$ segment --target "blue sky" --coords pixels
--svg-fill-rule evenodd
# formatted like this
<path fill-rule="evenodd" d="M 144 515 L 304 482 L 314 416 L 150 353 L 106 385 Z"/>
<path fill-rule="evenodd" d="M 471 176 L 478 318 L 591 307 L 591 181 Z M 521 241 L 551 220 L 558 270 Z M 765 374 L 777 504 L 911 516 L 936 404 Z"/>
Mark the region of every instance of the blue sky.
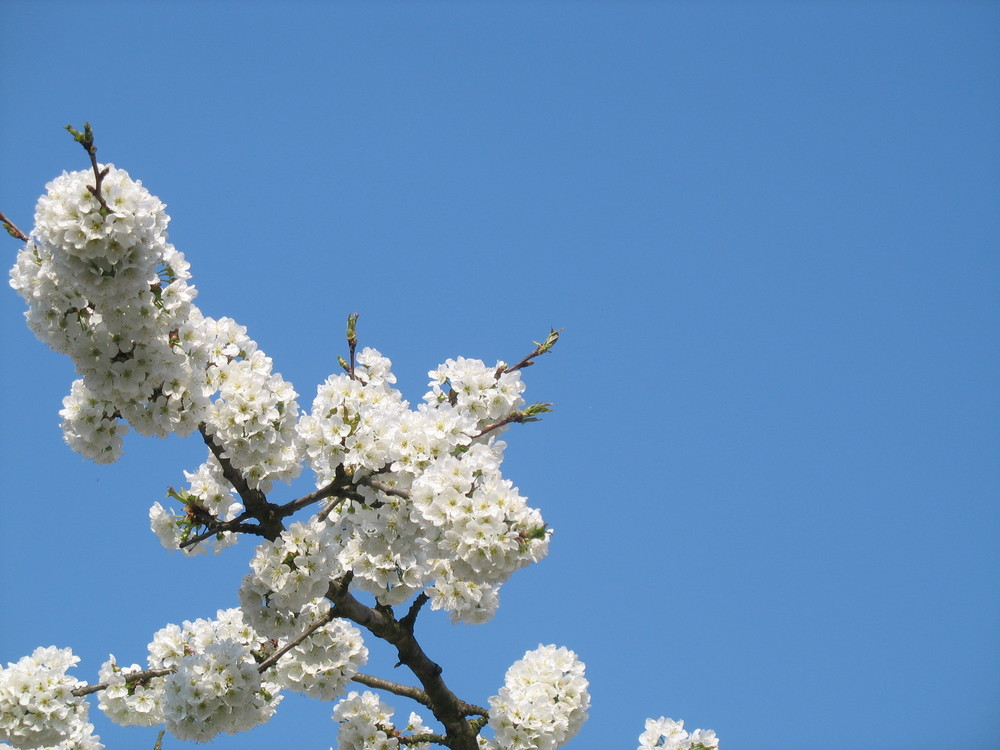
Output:
<path fill-rule="evenodd" d="M 437 612 L 422 619 L 418 633 L 460 697 L 480 704 L 497 691 L 508 665 L 538 643 L 565 644 L 587 662 L 593 697 L 591 718 L 570 748 L 633 748 L 645 717 L 665 715 L 716 730 L 730 750 L 867 747 L 903 750 L 1000 746 L 1000 355 L 1000 4 L 984 2 L 766 2 L 62 3 L 6 1 L 1 8 L 0 209 L 27 231 L 38 194 L 60 171 L 86 168 L 86 156 L 61 127 L 91 121 L 103 159 L 127 170 L 169 205 L 172 242 L 189 257 L 204 313 L 244 323 L 307 406 L 343 350 L 344 317 L 358 311 L 361 341 L 392 358 L 404 395 L 419 400 L 429 370 L 449 356 L 517 360 L 552 326 L 566 329 L 554 353 L 526 372 L 529 400 L 554 401 L 556 412 L 510 433 L 506 473 L 556 529 L 549 557 L 505 585 L 499 614 L 488 626 L 453 628 Z M 0 516 L 0 662 L 13 661 L 40 645 L 73 646 L 88 681 L 111 651 L 123 662 L 141 661 L 155 629 L 231 606 L 253 547 L 246 542 L 214 559 L 168 556 L 148 529 L 147 508 L 203 460 L 201 441 L 129 439 L 122 462 L 106 468 L 85 463 L 62 443 L 57 412 L 73 377 L 70 365 L 30 337 L 15 293 L 1 293 L 6 496 Z M 328 704 L 290 698 L 266 728 L 214 742 L 220 748 L 328 748 L 336 742 Z M 156 732 L 115 727 L 94 713 L 109 748 L 151 748 Z M 274 497 L 288 500 L 312 489 L 306 478 Z M 372 673 L 391 658 L 374 647 Z"/>

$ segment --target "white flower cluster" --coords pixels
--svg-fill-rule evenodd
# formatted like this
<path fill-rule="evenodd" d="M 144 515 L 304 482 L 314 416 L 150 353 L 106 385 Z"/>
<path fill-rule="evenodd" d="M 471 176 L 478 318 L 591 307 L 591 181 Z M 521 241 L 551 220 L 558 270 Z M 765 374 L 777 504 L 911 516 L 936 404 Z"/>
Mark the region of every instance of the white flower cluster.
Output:
<path fill-rule="evenodd" d="M 198 518 L 194 511 L 194 505 L 204 513 L 224 522 L 236 518 L 243 510 L 242 504 L 236 501 L 235 493 L 224 477 L 220 465 L 209 452 L 209 458 L 194 472 L 184 472 L 190 488 L 185 495 L 171 494 L 185 501 L 187 509 L 183 514 L 177 514 L 166 509 L 158 502 L 154 503 L 149 512 L 151 527 L 163 546 L 171 551 L 179 548 L 191 532 L 199 527 Z M 224 532 L 213 537 L 212 547 L 215 552 L 236 543 L 237 535 L 231 532 Z M 182 548 L 185 554 L 194 555 L 206 552 L 208 548 L 204 541 Z"/>
<path fill-rule="evenodd" d="M 70 650 L 52 647 L 41 648 L 0 670 L 0 739 L 18 749 L 43 748 L 55 748 L 59 750 L 100 750 L 104 747 L 93 733 L 93 726 L 87 722 L 89 705 L 83 698 L 72 695 L 72 690 L 83 684 L 65 673 L 80 660 Z"/>
<path fill-rule="evenodd" d="M 229 640 L 208 644 L 203 651 L 184 656 L 179 662 L 176 670 L 164 680 L 164 716 L 166 728 L 178 739 L 207 742 L 220 733 L 230 734 L 247 730 L 267 721 L 273 713 L 276 701 L 262 684 L 261 677 L 249 648 L 244 644 Z"/>
<path fill-rule="evenodd" d="M 109 165 L 101 189 L 104 205 L 87 185 L 96 181 L 91 171 L 66 173 L 46 186 L 47 194 L 41 197 L 36 208 L 35 233 L 43 244 L 63 249 L 66 257 L 59 261 L 68 265 L 73 271 L 88 274 L 94 267 L 127 269 L 142 268 L 143 255 L 163 238 L 168 220 L 161 202 L 142 188 L 141 183 L 130 179 L 127 173 Z"/>
<path fill-rule="evenodd" d="M 302 470 L 295 427 L 298 414 L 295 391 L 279 374 L 272 372 L 272 360 L 256 348 L 255 342 L 244 336 L 240 349 L 240 359 L 211 363 L 208 369 L 210 382 L 218 388 L 218 397 L 213 404 L 207 419 L 208 431 L 224 447 L 229 461 L 245 475 L 251 487 L 269 491 L 273 480 L 291 480 Z"/>
<path fill-rule="evenodd" d="M 343 573 L 332 539 L 330 526 L 315 517 L 306 523 L 298 522 L 292 524 L 274 542 L 265 541 L 258 545 L 250 565 L 253 572 L 244 578 L 240 591 L 240 600 L 246 620 L 260 633 L 270 638 L 291 638 L 303 629 L 298 615 L 306 605 L 326 595 L 331 580 Z"/>
<path fill-rule="evenodd" d="M 332 700 L 342 694 L 347 684 L 367 661 L 368 652 L 364 645 L 360 631 L 345 620 L 335 619 L 317 630 L 283 657 L 273 669 L 273 679 L 285 689 L 324 700 Z"/>
<path fill-rule="evenodd" d="M 539 511 L 528 506 L 510 482 L 501 477 L 499 467 L 503 443 L 488 444 L 477 443 L 459 457 L 447 456 L 437 461 L 414 480 L 411 490 L 413 509 L 411 515 L 418 518 L 427 536 L 437 542 L 434 570 L 435 581 L 430 590 L 432 607 L 452 612 L 453 619 L 480 623 L 492 617 L 498 605 L 497 588 L 516 570 L 540 559 L 547 553 L 549 537 Z"/>
<path fill-rule="evenodd" d="M 355 378 L 345 374 L 332 376 L 319 388 L 310 413 L 300 419 L 299 432 L 307 461 L 321 487 L 337 479 L 339 469 L 353 477 L 364 503 L 344 503 L 329 515 L 342 569 L 354 572 L 354 585 L 377 596 L 383 604 L 399 604 L 426 588 L 434 608 L 447 610 L 454 620 L 475 623 L 487 621 L 498 608 L 498 587 L 517 569 L 542 558 L 547 552 L 549 534 L 541 517 L 499 473 L 504 443 L 495 440 L 496 425 L 523 405 L 519 372 L 505 372 L 503 362 L 491 369 L 479 360 L 451 360 L 430 374 L 432 384 L 423 404 L 412 411 L 392 384 L 391 362 L 370 347 L 360 353 Z"/>
<path fill-rule="evenodd" d="M 338 750 L 393 750 L 400 746 L 399 737 L 401 733 L 392 722 L 393 708 L 383 703 L 376 694 L 366 691 L 360 694 L 353 691 L 341 701 L 334 710 L 333 718 L 340 723 L 338 735 Z M 430 732 L 416 713 L 411 713 L 407 725 L 403 730 L 411 736 Z M 407 743 L 407 747 L 424 750 L 429 747 L 430 743 Z"/>
<path fill-rule="evenodd" d="M 712 750 L 719 747 L 719 741 L 714 731 L 698 729 L 690 733 L 683 729 L 684 721 L 677 721 L 667 718 L 661 717 L 657 719 L 647 719 L 645 723 L 645 730 L 639 737 L 639 745 L 637 750 L 652 750 L 659 747 L 665 750 Z"/>
<path fill-rule="evenodd" d="M 117 724 L 127 726 L 155 726 L 163 723 L 162 696 L 163 679 L 157 679 L 149 681 L 129 682 L 127 678 L 143 671 L 141 666 L 134 664 L 129 667 L 123 668 L 117 665 L 115 658 L 112 654 L 108 661 L 103 664 L 99 673 L 99 681 L 108 684 L 107 688 L 99 693 L 98 706 L 108 718 Z"/>
<path fill-rule="evenodd" d="M 71 357 L 81 378 L 63 404 L 63 427 L 71 447 L 98 462 L 114 461 L 121 452 L 122 419 L 143 434 L 189 433 L 197 425 L 207 406 L 206 394 L 189 359 L 173 337 L 188 318 L 196 291 L 188 283 L 188 263 L 166 240 L 167 217 L 163 204 L 124 172 L 108 164 L 102 188 L 103 205 L 88 187 L 96 181 L 92 172 L 65 173 L 49 184 L 36 209 L 34 236 L 21 251 L 11 274 L 11 285 L 28 301 L 27 322 L 33 332 L 52 348 Z"/>
<path fill-rule="evenodd" d="M 101 677 L 110 684 L 100 697 L 100 708 L 115 722 L 126 725 L 152 726 L 163 722 L 169 732 L 180 739 L 207 742 L 218 734 L 241 732 L 268 721 L 280 699 L 277 685 L 262 680 L 253 655 L 268 643 L 244 623 L 240 609 L 219 610 L 215 620 L 200 619 L 180 625 L 170 625 L 158 631 L 149 645 L 149 669 L 174 669 L 170 674 L 153 678 L 141 684 L 127 684 L 127 675 L 139 671 L 138 664 L 124 670 L 117 667 L 113 656 L 101 667 Z"/>
<path fill-rule="evenodd" d="M 523 404 L 520 373 L 499 362 L 492 368 L 475 359 L 449 360 L 430 373 L 430 390 L 412 411 L 396 389 L 390 361 L 371 348 L 358 353 L 356 372 L 332 377 L 319 388 L 310 414 L 300 416 L 294 389 L 272 370 L 272 362 L 233 320 L 205 318 L 193 303 L 195 292 L 185 260 L 167 241 L 165 206 L 125 172 L 108 165 L 99 192 L 92 171 L 65 173 L 51 183 L 37 205 L 35 230 L 11 273 L 11 284 L 28 300 L 28 324 L 43 341 L 72 358 L 81 376 L 64 402 L 62 429 L 72 448 L 97 461 L 115 461 L 129 426 L 146 435 L 186 434 L 201 425 L 250 487 L 268 492 L 273 481 L 295 478 L 306 459 L 320 488 L 347 475 L 355 481 L 355 498 L 330 513 L 331 564 L 297 565 L 287 581 L 263 580 L 279 568 L 254 571 L 271 607 L 292 615 L 326 586 L 330 576 L 352 570 L 356 587 L 376 595 L 383 604 L 398 604 L 427 589 L 434 607 L 448 611 L 456 621 L 485 622 L 498 607 L 498 588 L 515 570 L 546 555 L 549 534 L 540 516 L 499 473 L 504 444 L 496 440 L 506 422 Z M 151 526 L 164 545 L 173 550 L 206 527 L 206 522 L 232 520 L 242 512 L 212 455 L 190 479 L 190 491 L 172 494 L 186 506 L 178 512 L 155 503 L 150 512 Z M 288 582 L 309 593 L 283 598 Z M 228 532 L 214 541 L 216 551 L 236 538 Z M 189 555 L 207 550 L 208 543 L 184 547 Z"/>
<path fill-rule="evenodd" d="M 241 608 L 220 610 L 214 620 L 201 619 L 166 626 L 157 632 L 149 645 L 148 666 L 149 670 L 172 669 L 172 673 L 138 681 L 129 677 L 143 670 L 137 665 L 121 669 L 112 657 L 102 667 L 100 677 L 109 687 L 100 694 L 100 707 L 116 724 L 148 726 L 163 724 L 177 738 L 206 742 L 218 734 L 245 731 L 268 720 L 281 700 L 280 691 L 286 689 L 327 700 L 335 699 L 368 658 L 359 630 L 349 623 L 337 618 L 312 631 L 308 637 L 282 656 L 264 675 L 259 674 L 258 663 L 329 612 L 329 602 L 318 600 L 304 606 L 294 624 L 299 628 L 284 639 L 261 635 L 244 620 Z"/>
<path fill-rule="evenodd" d="M 240 609 L 219 610 L 216 620 L 199 619 L 179 625 L 169 625 L 157 632 L 149 646 L 148 667 L 153 670 L 168 668 L 173 670 L 170 674 L 153 678 L 140 685 L 129 685 L 126 680 L 128 675 L 139 670 L 137 665 L 121 671 L 115 664 L 114 656 L 102 666 L 101 677 L 109 682 L 109 687 L 100 698 L 100 706 L 112 720 L 120 724 L 147 726 L 164 723 L 169 732 L 180 739 L 207 742 L 219 733 L 233 733 L 248 730 L 268 720 L 281 698 L 278 685 L 261 679 L 254 653 L 263 651 L 269 643 L 244 623 Z"/>
<path fill-rule="evenodd" d="M 43 342 L 72 359 L 80 376 L 63 403 L 63 431 L 72 449 L 97 462 L 114 462 L 122 453 L 122 437 L 130 427 L 145 435 L 189 434 L 204 422 L 235 468 L 243 471 L 250 486 L 267 491 L 272 481 L 295 477 L 302 468 L 295 425 L 298 413 L 294 389 L 271 369 L 271 361 L 233 320 L 205 318 L 192 302 L 196 294 L 185 259 L 167 240 L 168 217 L 163 204 L 123 170 L 101 165 L 104 175 L 98 198 L 93 171 L 67 172 L 49 184 L 36 209 L 35 228 L 11 272 L 11 284 L 28 302 L 27 325 Z"/>
<path fill-rule="evenodd" d="M 551 750 L 564 744 L 577 734 L 586 718 L 590 700 L 587 681 L 584 675 L 585 666 L 571 650 L 551 645 L 538 647 L 513 664 L 506 673 L 504 686 L 497 695 L 490 699 L 489 724 L 494 732 L 494 739 L 484 742 L 484 750 Z"/>
<path fill-rule="evenodd" d="M 460 357 L 456 360 L 449 359 L 436 370 L 430 372 L 432 390 L 425 397 L 426 402 L 438 404 L 453 401 L 460 412 L 470 415 L 479 421 L 494 421 L 504 418 L 513 410 L 524 404 L 521 395 L 525 388 L 518 371 L 506 372 L 506 364 L 501 362 L 491 371 L 479 360 Z"/>

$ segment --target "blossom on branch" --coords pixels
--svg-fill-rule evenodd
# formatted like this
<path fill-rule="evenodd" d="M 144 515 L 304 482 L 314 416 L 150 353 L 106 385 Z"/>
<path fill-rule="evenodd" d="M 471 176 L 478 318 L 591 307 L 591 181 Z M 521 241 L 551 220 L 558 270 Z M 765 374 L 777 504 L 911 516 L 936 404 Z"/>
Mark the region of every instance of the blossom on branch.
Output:
<path fill-rule="evenodd" d="M 89 686 L 66 675 L 78 660 L 69 649 L 43 648 L 0 671 L 0 741 L 25 749 L 101 750 L 87 717 L 86 694 L 99 692 L 98 705 L 116 724 L 164 727 L 179 739 L 207 742 L 219 734 L 244 731 L 270 720 L 286 689 L 336 703 L 340 750 L 383 750 L 439 744 L 458 750 L 553 750 L 576 736 L 591 702 L 583 663 L 566 647 L 540 646 L 513 664 L 488 710 L 455 697 L 415 636 L 416 617 L 426 603 L 458 622 L 483 624 L 499 607 L 499 589 L 517 571 L 547 556 L 552 530 L 501 470 L 506 445 L 500 438 L 511 424 L 535 421 L 551 404 L 525 405 L 521 372 L 557 342 L 557 330 L 514 366 L 458 356 L 431 370 L 424 399 L 412 408 L 396 387 L 391 361 L 371 346 L 358 350 L 357 314 L 348 317 L 349 359 L 318 387 L 309 412 L 299 409 L 298 395 L 243 327 L 230 318 L 213 319 L 200 313 L 187 260 L 168 242 L 166 206 L 123 170 L 98 163 L 90 125 L 81 132 L 68 128 L 89 154 L 93 170 L 65 173 L 48 184 L 37 205 L 33 233 L 12 233 L 24 242 L 11 273 L 11 286 L 27 301 L 26 323 L 40 340 L 72 360 L 78 374 L 60 412 L 65 440 L 74 451 L 100 464 L 117 460 L 128 432 L 161 437 L 199 432 L 209 451 L 203 465 L 185 475 L 188 488 L 167 492 L 181 507 L 153 504 L 149 524 L 165 548 L 195 554 L 227 547 L 244 534 L 260 539 L 238 593 L 240 607 L 159 629 L 148 646 L 147 667 L 119 667 L 113 654 L 100 668 L 98 684 Z M 639 749 L 708 750 L 719 747 L 712 730 L 683 731 L 683 722 L 648 719 Z M 393 647 L 420 687 L 359 674 L 369 655 L 361 629 Z M 393 711 L 373 692 L 344 694 L 351 680 L 417 701 L 429 709 L 445 734 L 436 734 L 415 712 L 401 729 L 392 722 Z M 316 491 L 280 506 L 267 498 L 275 481 L 291 482 L 307 467 L 312 473 Z M 392 608 L 410 603 L 402 617 Z"/>

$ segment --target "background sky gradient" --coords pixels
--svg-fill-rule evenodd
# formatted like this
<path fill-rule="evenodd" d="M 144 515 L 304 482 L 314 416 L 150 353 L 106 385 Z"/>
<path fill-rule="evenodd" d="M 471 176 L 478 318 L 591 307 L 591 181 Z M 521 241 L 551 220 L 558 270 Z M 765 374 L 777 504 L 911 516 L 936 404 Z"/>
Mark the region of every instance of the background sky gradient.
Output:
<path fill-rule="evenodd" d="M 549 557 L 505 585 L 497 618 L 483 627 L 451 627 L 442 613 L 423 613 L 417 633 L 460 697 L 481 704 L 497 691 L 508 665 L 539 643 L 566 645 L 587 663 L 593 698 L 591 718 L 570 748 L 634 748 L 645 717 L 666 715 L 718 731 L 726 750 L 1000 748 L 1000 285 L 1000 4 L 993 2 L 671 2 L 71 3 L 6 1 L 0 5 L 0 210 L 29 231 L 36 198 L 60 171 L 87 168 L 86 154 L 61 127 L 92 122 L 102 159 L 127 170 L 169 205 L 171 240 L 190 260 L 203 312 L 243 323 L 309 408 L 318 383 L 337 368 L 347 313 L 358 311 L 360 340 L 392 358 L 403 394 L 419 401 L 430 369 L 449 356 L 516 361 L 553 327 L 566 328 L 556 350 L 525 373 L 528 400 L 555 402 L 555 413 L 509 432 L 505 472 L 556 529 Z M 70 646 L 84 659 L 75 674 L 91 682 L 109 652 L 125 664 L 143 660 L 153 631 L 232 606 L 253 545 L 245 541 L 214 559 L 168 555 L 148 529 L 148 507 L 205 458 L 200 440 L 127 439 L 124 459 L 109 468 L 87 464 L 63 445 L 57 412 L 74 376 L 70 364 L 35 341 L 22 322 L 22 302 L 10 289 L 1 295 L 4 497 L 0 518 L 0 662 L 14 661 L 40 645 Z M 214 742 L 213 748 L 322 750 L 336 744 L 330 704 L 288 697 L 269 726 Z M 116 728 L 94 711 L 99 732 L 110 749 L 152 748 L 156 731 Z M 273 497 L 284 502 L 313 488 L 305 476 Z M 371 643 L 376 674 L 392 656 Z"/>

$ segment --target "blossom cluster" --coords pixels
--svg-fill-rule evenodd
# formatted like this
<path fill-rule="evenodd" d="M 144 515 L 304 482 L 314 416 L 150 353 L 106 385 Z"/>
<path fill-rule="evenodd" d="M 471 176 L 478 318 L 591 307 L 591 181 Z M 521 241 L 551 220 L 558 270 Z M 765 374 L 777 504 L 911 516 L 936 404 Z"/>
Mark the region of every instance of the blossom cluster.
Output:
<path fill-rule="evenodd" d="M 182 494 L 172 490 L 169 494 L 182 501 L 185 507 L 184 513 L 176 513 L 155 502 L 149 512 L 151 528 L 165 548 L 172 550 L 180 548 L 193 532 L 200 528 L 206 516 L 221 521 L 228 521 L 237 517 L 243 509 L 232 488 L 224 478 L 221 465 L 210 453 L 207 459 L 195 472 L 184 472 L 190 488 Z M 236 543 L 237 537 L 234 533 L 226 531 L 216 535 L 212 545 L 215 552 Z M 182 548 L 187 555 L 194 555 L 206 552 L 207 548 L 205 542 Z"/>
<path fill-rule="evenodd" d="M 389 359 L 369 347 L 359 353 L 356 373 L 333 375 L 319 387 L 311 410 L 298 424 L 306 459 L 319 487 L 336 480 L 340 470 L 354 478 L 361 501 L 341 503 L 330 511 L 329 520 L 343 569 L 352 571 L 354 586 L 374 594 L 383 604 L 399 604 L 426 589 L 434 608 L 447 610 L 455 620 L 478 624 L 491 618 L 498 605 L 498 588 L 514 571 L 545 556 L 550 535 L 540 515 L 500 473 L 504 443 L 496 439 L 500 423 L 523 405 L 520 372 L 506 372 L 502 362 L 491 368 L 478 360 L 450 360 L 430 374 L 432 387 L 416 410 L 411 410 L 395 387 Z"/>
<path fill-rule="evenodd" d="M 229 318 L 206 318 L 197 307 L 188 262 L 167 240 L 168 217 L 163 203 L 114 165 L 97 165 L 94 171 L 62 173 L 37 203 L 34 229 L 11 271 L 11 285 L 27 301 L 26 323 L 41 341 L 72 359 L 78 375 L 60 412 L 65 440 L 78 453 L 100 463 L 117 460 L 128 430 L 161 437 L 201 430 L 210 447 L 206 463 L 185 475 L 189 488 L 167 493 L 183 505 L 180 511 L 153 504 L 150 525 L 164 546 L 191 554 L 207 551 L 211 535 L 216 552 L 237 539 L 218 524 L 246 519 L 235 489 L 252 498 L 311 469 L 318 492 L 300 507 L 324 500 L 319 512 L 258 545 L 239 591 L 240 607 L 158 630 L 148 648 L 147 666 L 119 667 L 113 654 L 101 668 L 99 706 L 112 720 L 123 725 L 164 726 L 179 739 L 206 742 L 221 733 L 244 731 L 269 720 L 286 689 L 326 700 L 341 699 L 334 711 L 341 750 L 385 750 L 405 744 L 424 749 L 429 730 L 415 713 L 401 729 L 392 722 L 393 710 L 371 692 L 343 694 L 369 656 L 358 628 L 331 614 L 331 585 L 345 585 L 374 596 L 379 606 L 400 605 L 421 593 L 455 622 L 482 623 L 494 616 L 502 584 L 517 570 L 546 556 L 552 531 L 501 471 L 506 425 L 538 413 L 524 407 L 520 367 L 460 357 L 429 371 L 428 390 L 414 409 L 397 390 L 390 360 L 369 347 L 320 385 L 309 412 L 299 411 L 298 395 L 243 327 Z M 481 750 L 553 750 L 577 735 L 591 703 L 583 663 L 568 649 L 541 645 L 511 666 L 487 713 L 492 738 L 480 738 Z M 72 692 L 83 684 L 65 674 L 78 660 L 69 650 L 50 646 L 0 670 L 0 739 L 18 748 L 102 749 L 87 720 L 88 703 Z M 683 722 L 648 719 L 638 749 L 709 750 L 719 745 L 712 730 L 683 731 Z"/>
<path fill-rule="evenodd" d="M 343 694 L 348 683 L 366 662 L 368 653 L 359 630 L 345 620 L 333 619 L 315 631 L 283 657 L 273 669 L 273 679 L 285 689 L 323 700 L 332 700 Z M 319 600 L 303 610 L 314 618 L 319 616 L 316 612 L 329 607 L 328 603 Z"/>
<path fill-rule="evenodd" d="M 56 748 L 60 750 L 100 750 L 104 747 L 93 733 L 94 727 L 87 721 L 89 705 L 84 698 L 73 695 L 72 691 L 83 684 L 65 673 L 80 660 L 68 649 L 59 649 L 55 647 L 39 647 L 31 654 L 0 670 L 0 740 L 11 743 L 15 748 Z"/>
<path fill-rule="evenodd" d="M 683 729 L 684 722 L 662 717 L 658 719 L 646 719 L 645 730 L 640 736 L 638 750 L 651 750 L 655 748 L 661 748 L 665 750 L 713 750 L 719 747 L 719 741 L 714 731 L 698 729 L 690 733 Z"/>
<path fill-rule="evenodd" d="M 549 644 L 528 652 L 507 670 L 504 686 L 497 696 L 490 698 L 489 724 L 494 732 L 494 739 L 486 743 L 485 750 L 550 750 L 565 744 L 577 734 L 586 718 L 590 700 L 587 680 L 584 675 L 584 665 L 573 651 Z"/>
<path fill-rule="evenodd" d="M 203 619 L 168 625 L 157 632 L 149 645 L 146 677 L 139 665 L 119 668 L 113 656 L 103 665 L 99 678 L 109 686 L 101 693 L 99 706 L 116 724 L 148 726 L 163 724 L 178 738 L 205 742 L 218 734 L 244 731 L 268 720 L 281 700 L 280 690 L 286 689 L 327 700 L 337 698 L 368 657 L 358 630 L 351 624 L 337 618 L 312 629 L 307 638 L 293 647 L 271 669 L 261 674 L 257 663 L 292 639 L 271 638 L 258 633 L 244 618 L 241 608 L 220 610 L 214 620 Z M 329 612 L 328 602 L 316 601 L 302 608 L 297 636 Z"/>
<path fill-rule="evenodd" d="M 262 679 L 255 657 L 268 643 L 244 623 L 239 609 L 219 610 L 216 620 L 200 619 L 180 625 L 168 625 L 157 632 L 149 646 L 148 667 L 166 673 L 140 682 L 133 679 L 140 670 L 137 664 L 125 669 L 118 667 L 113 656 L 102 666 L 101 677 L 109 686 L 100 696 L 100 708 L 115 722 L 126 725 L 152 726 L 162 723 L 175 737 L 205 742 L 218 734 L 244 731 L 269 719 L 281 698 L 278 685 Z"/>
<path fill-rule="evenodd" d="M 257 590 L 275 608 L 293 612 L 327 586 L 334 572 L 353 571 L 355 587 L 375 594 L 383 604 L 399 604 L 426 589 L 435 608 L 447 610 L 456 621 L 486 622 L 498 607 L 498 588 L 514 571 L 546 555 L 549 533 L 539 515 L 500 474 L 503 424 L 524 404 L 519 370 L 459 357 L 430 372 L 430 390 L 414 410 L 395 388 L 390 361 L 373 349 L 362 349 L 351 372 L 332 376 L 319 387 L 311 412 L 300 416 L 294 389 L 273 370 L 271 361 L 235 320 L 205 318 L 192 301 L 196 295 L 185 258 L 167 242 L 165 206 L 125 172 L 107 164 L 100 191 L 91 172 L 66 173 L 49 184 L 36 209 L 36 227 L 12 271 L 11 284 L 28 300 L 28 324 L 40 339 L 72 358 L 81 377 L 73 386 L 62 411 L 65 438 L 78 452 L 99 462 L 116 459 L 129 426 L 145 434 L 187 433 L 199 426 L 249 488 L 269 492 L 273 481 L 294 479 L 306 462 L 321 488 L 347 474 L 357 487 L 352 499 L 329 511 L 331 530 L 324 535 L 336 553 L 330 565 L 297 566 L 293 578 L 312 593 L 289 604 L 259 569 Z M 156 503 L 150 511 L 151 526 L 165 546 L 192 554 L 206 550 L 206 543 L 185 544 L 200 528 L 235 519 L 244 509 L 225 482 L 215 454 L 189 477 L 190 490 L 171 493 L 185 505 L 179 512 Z M 215 538 L 215 550 L 232 542 L 235 537 L 227 531 Z"/>
<path fill-rule="evenodd" d="M 209 403 L 196 368 L 172 336 L 188 319 L 195 290 L 188 283 L 188 265 L 181 254 L 167 242 L 166 228 L 168 220 L 163 204 L 124 171 L 107 164 L 100 199 L 92 189 L 95 176 L 89 172 L 65 173 L 47 185 L 47 193 L 38 201 L 32 238 L 23 248 L 11 273 L 11 284 L 28 302 L 27 323 L 36 336 L 54 349 L 71 357 L 81 378 L 64 402 L 63 427 L 67 441 L 79 453 L 100 462 L 114 461 L 121 452 L 121 437 L 127 423 L 143 434 L 189 433 L 196 427 Z"/>
<path fill-rule="evenodd" d="M 394 712 L 392 708 L 381 701 L 377 695 L 368 690 L 360 694 L 353 691 L 338 704 L 334 711 L 333 718 L 339 723 L 338 750 L 393 750 L 400 746 L 399 738 L 400 732 L 391 721 Z M 430 732 L 418 715 L 411 712 L 408 723 L 403 729 L 410 737 Z M 425 742 L 409 742 L 406 746 L 420 750 L 426 750 L 430 744 Z"/>
<path fill-rule="evenodd" d="M 274 542 L 264 541 L 257 548 L 250 564 L 252 572 L 245 577 L 240 588 L 239 595 L 245 618 L 257 631 L 271 638 L 291 637 L 302 629 L 301 614 L 308 614 L 311 620 L 316 601 L 326 595 L 331 580 L 344 572 L 332 542 L 331 527 L 324 521 L 314 517 L 310 521 L 293 523 Z M 311 603 L 312 607 L 304 613 L 304 608 Z"/>
<path fill-rule="evenodd" d="M 193 303 L 197 291 L 190 281 L 189 263 L 167 240 L 165 205 L 125 172 L 110 165 L 98 165 L 103 178 L 98 191 L 92 171 L 67 172 L 48 184 L 36 207 L 35 227 L 12 269 L 10 284 L 28 302 L 27 325 L 41 341 L 72 359 L 80 378 L 74 383 L 60 413 L 66 442 L 83 456 L 102 463 L 115 461 L 122 453 L 122 437 L 132 428 L 144 435 L 189 434 L 200 426 L 224 446 L 228 460 L 243 473 L 249 485 L 267 492 L 272 481 L 295 477 L 301 469 L 295 426 L 298 413 L 295 391 L 272 369 L 271 361 L 233 320 L 205 318 Z"/>

